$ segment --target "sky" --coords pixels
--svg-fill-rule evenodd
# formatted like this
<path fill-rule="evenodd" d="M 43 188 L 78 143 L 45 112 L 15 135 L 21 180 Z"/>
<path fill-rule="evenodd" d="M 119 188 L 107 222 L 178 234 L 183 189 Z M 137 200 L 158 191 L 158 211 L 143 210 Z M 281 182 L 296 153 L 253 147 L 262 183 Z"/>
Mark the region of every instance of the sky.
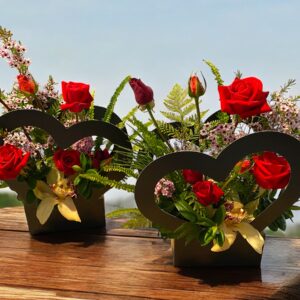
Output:
<path fill-rule="evenodd" d="M 265 91 L 274 91 L 290 78 L 300 81 L 300 39 L 299 35 L 300 21 L 299 15 L 300 1 L 294 0 L 191 0 L 187 1 L 171 0 L 63 0 L 40 1 L 36 0 L 0 0 L 0 25 L 11 30 L 17 40 L 21 40 L 28 49 L 27 56 L 32 60 L 31 71 L 37 81 L 41 84 L 45 83 L 50 73 L 59 84 L 62 80 L 89 83 L 92 90 L 96 91 L 95 97 L 96 105 L 106 106 L 115 89 L 122 79 L 128 75 L 139 78 L 152 87 L 154 92 L 157 114 L 162 108 L 162 101 L 176 82 L 185 87 L 191 73 L 202 71 L 207 80 L 208 89 L 203 98 L 203 109 L 209 109 L 213 112 L 219 109 L 217 86 L 207 66 L 203 63 L 203 59 L 211 60 L 218 66 L 226 86 L 233 81 L 235 71 L 239 69 L 244 77 L 255 76 L 263 81 Z M 122 117 L 135 105 L 133 94 L 128 85 L 120 97 L 115 111 Z M 0 61 L 0 87 L 9 90 L 17 74 L 5 63 Z M 293 88 L 291 93 L 300 95 L 300 84 Z M 144 113 L 141 118 L 147 118 Z"/>
<path fill-rule="evenodd" d="M 0 0 L 0 24 L 13 31 L 15 38 L 22 41 L 28 49 L 27 56 L 32 60 L 31 71 L 38 82 L 43 85 L 50 73 L 59 84 L 62 80 L 89 83 L 96 92 L 96 104 L 106 106 L 119 82 L 127 75 L 140 78 L 153 88 L 156 104 L 156 114 L 162 109 L 162 101 L 176 82 L 185 87 L 191 73 L 203 71 L 208 83 L 208 89 L 203 98 L 203 107 L 214 111 L 219 109 L 217 87 L 208 67 L 203 63 L 203 59 L 212 60 L 219 68 L 225 84 L 230 84 L 234 78 L 234 72 L 238 69 L 242 71 L 244 77 L 255 76 L 262 80 L 265 90 L 274 91 L 290 78 L 300 79 L 300 44 L 299 37 L 300 19 L 298 15 L 300 8 L 300 2 L 296 0 L 250 0 L 197 0 L 184 1 L 172 0 L 122 0 L 84 0 L 46 1 L 30 0 L 24 1 L 10 0 Z M 133 93 L 128 85 L 120 98 L 116 108 L 118 114 L 123 117 L 135 104 Z M 4 63 L 0 61 L 0 87 L 9 90 L 17 73 Z M 290 91 L 295 94 L 300 93 L 300 84 Z"/>

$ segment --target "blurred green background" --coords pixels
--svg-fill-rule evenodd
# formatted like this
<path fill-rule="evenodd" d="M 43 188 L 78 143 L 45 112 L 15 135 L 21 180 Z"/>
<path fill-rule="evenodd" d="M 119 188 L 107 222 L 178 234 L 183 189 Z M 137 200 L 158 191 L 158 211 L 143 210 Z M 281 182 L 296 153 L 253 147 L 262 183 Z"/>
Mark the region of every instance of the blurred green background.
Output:
<path fill-rule="evenodd" d="M 117 209 L 122 208 L 131 207 L 135 207 L 135 204 L 133 194 L 128 194 L 125 197 L 123 193 L 120 198 L 113 197 L 109 197 L 111 196 L 108 192 L 105 203 L 106 212 L 110 212 Z M 300 211 L 296 211 L 298 212 L 294 212 L 295 217 L 294 218 L 294 222 L 289 221 L 288 224 L 286 232 L 279 231 L 275 232 L 268 230 L 266 232 L 267 235 L 285 237 L 295 237 L 300 238 Z M 5 207 L 21 206 L 23 202 L 17 201 L 16 194 L 7 189 L 2 190 L 4 191 L 0 191 L 0 208 Z"/>
<path fill-rule="evenodd" d="M 22 202 L 18 200 L 17 199 L 15 194 L 11 192 L 7 191 L 9 192 L 1 192 L 0 195 L 0 208 L 5 207 L 9 207 L 18 206 L 22 205 Z"/>

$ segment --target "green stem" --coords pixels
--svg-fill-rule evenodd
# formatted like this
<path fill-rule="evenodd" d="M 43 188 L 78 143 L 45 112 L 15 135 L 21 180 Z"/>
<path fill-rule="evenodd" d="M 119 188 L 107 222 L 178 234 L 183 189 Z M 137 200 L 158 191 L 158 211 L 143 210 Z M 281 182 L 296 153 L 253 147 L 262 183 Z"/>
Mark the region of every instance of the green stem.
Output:
<path fill-rule="evenodd" d="M 174 150 L 168 140 L 165 138 L 164 137 L 159 128 L 159 126 L 152 112 L 151 107 L 148 106 L 150 105 L 146 105 L 146 108 L 157 130 L 157 132 L 163 141 L 166 142 L 167 145 L 169 149 L 173 152 L 174 152 Z"/>
<path fill-rule="evenodd" d="M 198 124 L 200 127 L 201 121 L 201 116 L 199 104 L 199 97 L 195 97 L 194 99 L 195 99 L 196 108 L 197 114 Z"/>
<path fill-rule="evenodd" d="M 227 185 L 238 176 L 238 175 L 237 171 L 236 173 L 228 178 L 226 182 L 225 180 L 225 183 L 221 186 L 223 187 L 221 187 L 223 191 Z"/>

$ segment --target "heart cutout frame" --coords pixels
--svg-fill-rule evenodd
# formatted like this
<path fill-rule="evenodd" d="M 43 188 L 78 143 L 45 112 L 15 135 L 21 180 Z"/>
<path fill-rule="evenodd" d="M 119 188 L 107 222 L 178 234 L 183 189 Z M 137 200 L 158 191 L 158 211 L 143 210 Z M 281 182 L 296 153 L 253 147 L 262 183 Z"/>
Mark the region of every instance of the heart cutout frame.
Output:
<path fill-rule="evenodd" d="M 149 164 L 141 173 L 136 183 L 135 194 L 135 198 L 137 206 L 144 216 L 155 224 L 159 225 L 170 230 L 175 230 L 186 221 L 170 214 L 160 209 L 155 201 L 154 190 L 158 181 L 166 175 L 177 170 L 188 169 L 192 169 L 200 171 L 211 178 L 218 181 L 222 181 L 226 178 L 237 162 L 244 158 L 248 154 L 264 151 L 270 151 L 278 153 L 283 156 L 289 162 L 291 169 L 291 175 L 289 183 L 287 187 L 280 197 L 257 216 L 251 223 L 258 231 L 262 231 L 286 210 L 292 206 L 300 198 L 300 142 L 292 136 L 282 133 L 270 131 L 266 131 L 251 134 L 237 140 L 224 149 L 216 159 L 203 153 L 187 151 L 174 152 L 158 158 Z"/>
<path fill-rule="evenodd" d="M 67 128 L 58 120 L 49 114 L 36 110 L 15 110 L 17 111 L 12 111 L 5 114 L 0 117 L 0 128 L 4 128 L 10 131 L 23 126 L 31 126 L 40 128 L 44 130 L 49 134 L 50 134 L 55 142 L 59 147 L 64 149 L 70 146 L 77 141 L 85 137 L 94 135 L 101 136 L 109 140 L 116 145 L 131 149 L 131 145 L 126 131 L 121 130 L 113 124 L 99 120 L 90 120 L 77 123 Z M 100 110 L 98 110 L 98 118 L 102 114 Z M 119 120 L 115 116 L 115 121 Z"/>

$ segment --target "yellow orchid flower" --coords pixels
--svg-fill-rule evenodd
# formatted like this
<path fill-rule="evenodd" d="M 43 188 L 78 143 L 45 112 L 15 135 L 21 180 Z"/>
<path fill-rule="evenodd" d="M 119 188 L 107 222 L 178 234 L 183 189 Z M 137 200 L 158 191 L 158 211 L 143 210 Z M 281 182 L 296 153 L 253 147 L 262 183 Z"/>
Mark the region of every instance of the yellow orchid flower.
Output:
<path fill-rule="evenodd" d="M 264 243 L 264 239 L 258 230 L 255 229 L 250 223 L 253 219 L 253 217 L 249 217 L 246 212 L 243 208 L 243 204 L 235 201 L 229 203 L 233 206 L 228 213 L 227 211 L 227 216 L 224 221 L 220 226 L 220 229 L 223 230 L 225 237 L 224 244 L 221 246 L 219 246 L 216 241 L 210 251 L 216 252 L 220 252 L 229 249 L 234 242 L 236 238 L 238 231 L 242 236 L 246 240 L 251 246 L 257 253 L 262 254 L 263 247 Z"/>
<path fill-rule="evenodd" d="M 64 178 L 63 174 L 56 169 L 57 168 L 52 168 L 46 177 L 47 183 L 38 179 L 36 186 L 33 191 L 36 197 L 41 200 L 38 206 L 37 210 L 36 215 L 39 221 L 42 225 L 46 223 L 52 212 L 56 204 L 59 211 L 67 220 L 81 222 L 81 221 L 74 203 L 72 197 L 74 195 L 74 191 L 70 185 L 68 179 Z"/>

